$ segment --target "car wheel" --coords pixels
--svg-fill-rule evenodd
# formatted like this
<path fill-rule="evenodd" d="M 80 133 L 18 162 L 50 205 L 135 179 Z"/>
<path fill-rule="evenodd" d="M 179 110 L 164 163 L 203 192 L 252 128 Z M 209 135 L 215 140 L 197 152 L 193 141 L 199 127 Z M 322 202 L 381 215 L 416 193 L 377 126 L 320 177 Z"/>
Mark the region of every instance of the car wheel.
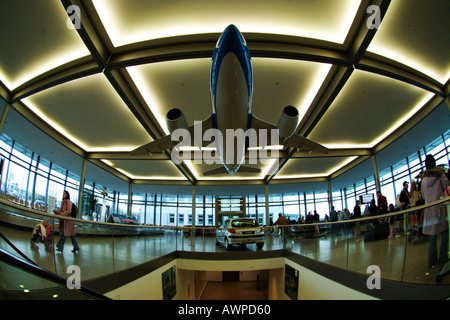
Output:
<path fill-rule="evenodd" d="M 264 243 L 258 243 L 256 244 L 258 249 L 262 249 L 264 245 Z"/>
<path fill-rule="evenodd" d="M 218 239 L 218 237 L 216 237 L 216 245 L 220 245 L 220 243 Z"/>

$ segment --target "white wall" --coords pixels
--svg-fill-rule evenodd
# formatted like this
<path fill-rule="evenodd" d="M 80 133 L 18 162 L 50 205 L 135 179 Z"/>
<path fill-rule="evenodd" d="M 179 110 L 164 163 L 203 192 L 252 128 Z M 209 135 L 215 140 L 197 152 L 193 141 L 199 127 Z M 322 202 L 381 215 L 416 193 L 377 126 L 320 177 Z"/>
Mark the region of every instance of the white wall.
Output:
<path fill-rule="evenodd" d="M 162 283 L 162 273 L 176 265 L 176 260 L 138 279 L 105 294 L 106 296 L 115 300 L 163 300 Z M 182 297 L 189 296 L 189 292 L 179 285 L 184 284 L 186 287 L 190 282 L 190 273 L 181 272 L 176 268 L 176 279 L 177 293 L 174 299 L 177 299 L 178 296 Z"/>
<path fill-rule="evenodd" d="M 374 300 L 375 298 L 359 292 L 317 274 L 310 270 L 287 259 L 285 259 L 286 264 L 299 271 L 299 283 L 298 300 Z M 283 289 L 284 287 L 284 268 L 283 270 Z"/>
<path fill-rule="evenodd" d="M 246 260 L 232 260 L 228 261 L 214 260 L 207 261 L 201 260 L 178 259 L 132 282 L 105 294 L 109 297 L 116 300 L 162 300 L 162 273 L 174 266 L 176 267 L 176 281 L 177 293 L 173 300 L 195 300 L 195 271 L 206 271 L 206 281 L 222 281 L 222 271 L 236 271 L 247 270 L 241 272 L 240 277 L 241 281 L 254 281 L 259 270 L 269 270 L 269 300 L 287 300 L 291 299 L 284 293 L 285 270 L 284 265 L 286 264 L 299 271 L 299 283 L 298 300 L 371 300 L 375 298 L 352 289 L 319 275 L 308 269 L 286 258 L 274 258 L 270 259 Z"/>

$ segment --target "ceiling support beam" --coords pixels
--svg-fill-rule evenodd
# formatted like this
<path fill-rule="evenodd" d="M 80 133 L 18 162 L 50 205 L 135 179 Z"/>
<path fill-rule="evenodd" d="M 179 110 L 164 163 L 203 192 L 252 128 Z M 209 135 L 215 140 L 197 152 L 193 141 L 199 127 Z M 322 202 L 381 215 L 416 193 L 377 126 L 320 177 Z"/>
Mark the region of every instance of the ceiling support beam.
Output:
<path fill-rule="evenodd" d="M 298 126 L 297 133 L 307 138 L 317 124 L 331 105 L 354 71 L 354 66 L 363 56 L 368 46 L 376 33 L 377 28 L 368 28 L 366 22 L 369 17 L 367 11 L 368 5 L 377 5 L 380 9 L 381 19 L 383 19 L 391 0 L 375 0 L 373 1 L 362 1 L 355 18 L 351 27 L 351 31 L 352 38 L 347 38 L 345 42 L 347 49 L 345 53 L 347 57 L 346 63 L 338 65 L 336 63 L 331 69 L 320 89 L 305 115 Z M 278 170 L 273 174 L 268 176 L 264 179 L 266 183 L 270 182 L 292 156 L 295 152 L 291 151 L 286 159 L 284 159 L 280 162 Z M 360 159 L 356 158 L 352 163 L 356 163 Z M 345 167 L 352 166 L 350 164 Z"/>
<path fill-rule="evenodd" d="M 92 21 L 93 17 L 85 10 L 86 6 L 83 0 L 60 0 L 67 12 L 68 6 L 75 5 L 81 9 L 81 27 L 77 29 L 79 35 L 91 54 L 94 60 L 102 70 L 107 79 L 118 93 L 121 98 L 139 122 L 146 130 L 153 139 L 161 137 L 164 133 L 162 129 L 140 95 L 136 94 L 137 90 L 133 91 L 126 83 L 121 73 L 117 70 L 111 70 L 109 66 L 109 61 L 112 54 L 108 48 L 107 41 L 103 41 L 94 26 L 95 22 Z M 183 163 L 182 165 L 175 165 L 185 177 L 193 184 L 196 178 Z M 170 159 L 170 153 L 165 152 L 166 156 Z M 125 179 L 131 180 L 127 176 Z"/>

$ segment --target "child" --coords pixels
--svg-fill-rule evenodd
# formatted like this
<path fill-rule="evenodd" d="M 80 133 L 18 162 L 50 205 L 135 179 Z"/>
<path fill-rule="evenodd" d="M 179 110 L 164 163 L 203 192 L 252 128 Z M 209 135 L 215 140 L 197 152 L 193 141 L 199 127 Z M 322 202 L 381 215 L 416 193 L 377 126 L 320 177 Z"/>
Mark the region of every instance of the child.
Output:
<path fill-rule="evenodd" d="M 52 226 L 47 222 L 49 221 L 45 220 L 43 222 L 39 224 L 34 227 L 32 235 L 32 239 L 30 241 L 31 247 L 35 250 L 39 250 L 39 248 L 36 243 L 41 242 L 43 242 L 45 246 L 46 250 L 53 251 L 52 244 L 51 245 L 52 233 Z"/>

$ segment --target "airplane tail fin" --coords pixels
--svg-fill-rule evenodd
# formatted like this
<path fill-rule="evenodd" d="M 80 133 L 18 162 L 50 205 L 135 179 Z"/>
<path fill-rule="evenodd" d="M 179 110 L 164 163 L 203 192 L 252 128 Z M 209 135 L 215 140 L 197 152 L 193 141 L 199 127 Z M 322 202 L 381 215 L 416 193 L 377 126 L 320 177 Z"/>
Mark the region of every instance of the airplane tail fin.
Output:
<path fill-rule="evenodd" d="M 225 167 L 221 167 L 219 168 L 204 172 L 203 174 L 204 176 L 208 176 L 220 174 L 229 174 L 226 168 Z M 260 173 L 261 171 L 260 169 L 256 168 L 241 166 L 240 165 L 238 172 L 256 173 Z"/>

